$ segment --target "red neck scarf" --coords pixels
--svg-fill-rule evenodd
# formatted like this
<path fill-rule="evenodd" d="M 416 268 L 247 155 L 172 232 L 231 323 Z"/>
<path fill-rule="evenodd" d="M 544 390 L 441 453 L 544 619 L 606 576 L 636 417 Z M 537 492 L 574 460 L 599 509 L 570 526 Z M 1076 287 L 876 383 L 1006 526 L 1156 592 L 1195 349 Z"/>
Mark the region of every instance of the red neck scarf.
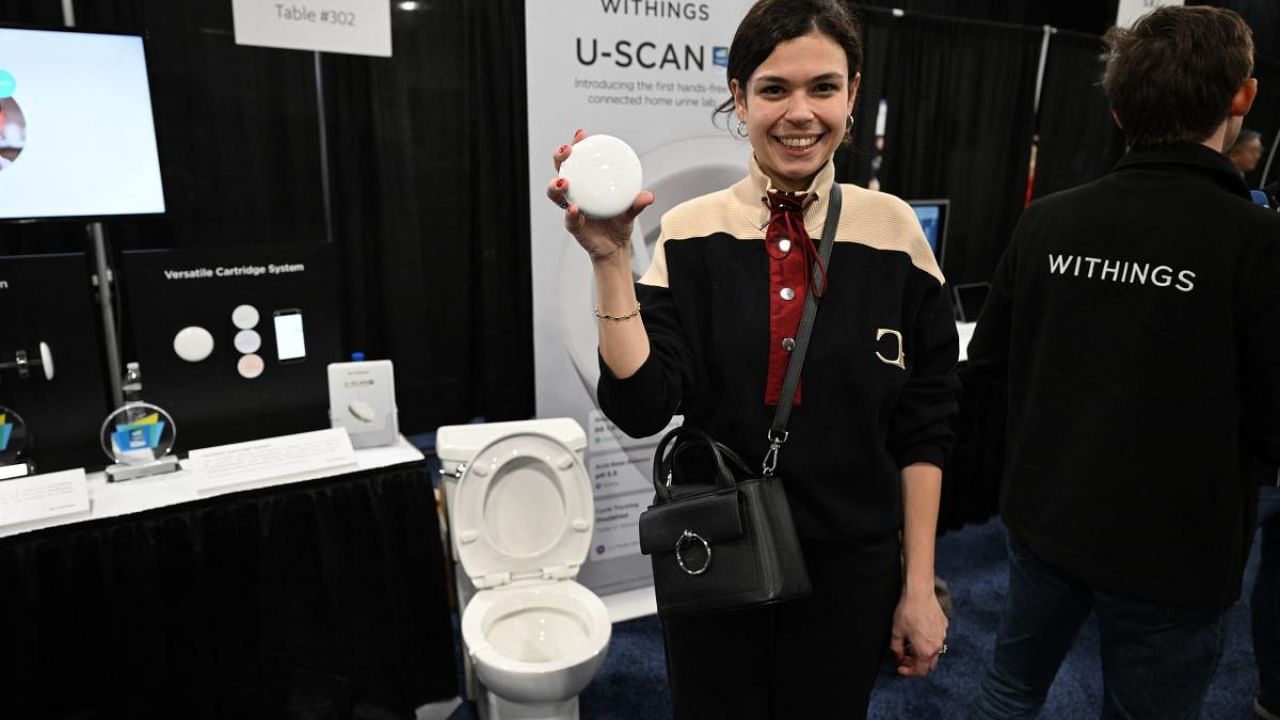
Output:
<path fill-rule="evenodd" d="M 803 287 L 807 293 L 811 283 L 812 269 L 816 264 L 819 270 L 822 280 L 819 287 L 812 289 L 816 298 L 822 298 L 827 284 L 826 268 L 818 254 L 816 246 L 808 234 L 804 224 L 803 212 L 805 207 L 817 197 L 811 194 L 772 190 L 768 192 L 766 203 L 771 213 L 766 233 L 766 246 L 771 257 L 781 260 L 787 253 L 781 251 L 777 243 L 784 239 L 790 240 L 792 249 L 799 249 L 805 259 L 806 272 Z M 804 293 L 800 293 L 801 298 L 808 297 Z"/>

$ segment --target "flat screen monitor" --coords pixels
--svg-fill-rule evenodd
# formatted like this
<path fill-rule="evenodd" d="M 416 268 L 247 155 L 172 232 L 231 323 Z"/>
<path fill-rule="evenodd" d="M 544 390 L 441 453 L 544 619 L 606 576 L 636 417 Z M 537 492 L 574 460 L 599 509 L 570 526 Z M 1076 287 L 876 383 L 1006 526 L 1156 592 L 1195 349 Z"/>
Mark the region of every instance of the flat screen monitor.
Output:
<path fill-rule="evenodd" d="M 165 210 L 143 39 L 137 35 L 0 27 L 0 220 L 17 220 L 155 214 Z"/>
<path fill-rule="evenodd" d="M 949 200 L 943 199 L 928 199 L 924 200 L 909 200 L 908 204 L 914 209 L 925 236 L 940 266 L 942 265 L 946 246 L 946 235 L 949 210 Z"/>
<path fill-rule="evenodd" d="M 957 284 L 952 288 L 954 296 L 954 305 L 956 312 L 956 319 L 961 322 L 976 322 L 984 305 L 990 290 L 990 283 L 983 282 Z"/>

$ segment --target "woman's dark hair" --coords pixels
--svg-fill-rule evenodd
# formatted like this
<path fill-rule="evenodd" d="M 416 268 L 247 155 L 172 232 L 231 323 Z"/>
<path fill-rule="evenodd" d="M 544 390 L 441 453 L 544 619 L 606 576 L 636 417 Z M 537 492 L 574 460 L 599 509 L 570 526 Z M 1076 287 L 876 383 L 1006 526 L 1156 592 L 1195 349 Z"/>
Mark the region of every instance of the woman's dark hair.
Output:
<path fill-rule="evenodd" d="M 736 81 L 745 92 L 749 78 L 780 43 L 806 35 L 815 30 L 831 38 L 845 51 L 848 64 L 848 76 L 850 80 L 860 71 L 863 57 L 862 44 L 857 23 L 840 0 L 758 0 L 739 24 L 730 48 L 727 72 L 728 82 Z M 734 101 L 732 97 L 714 110 L 714 115 L 733 113 Z"/>
<path fill-rule="evenodd" d="M 1251 30 L 1238 14 L 1230 10 L 1204 6 L 1171 6 L 1160 8 L 1142 17 L 1131 29 L 1114 28 L 1104 37 L 1108 49 L 1102 85 L 1130 143 L 1134 147 L 1203 141 L 1227 118 L 1233 96 L 1252 74 L 1254 49 Z"/>

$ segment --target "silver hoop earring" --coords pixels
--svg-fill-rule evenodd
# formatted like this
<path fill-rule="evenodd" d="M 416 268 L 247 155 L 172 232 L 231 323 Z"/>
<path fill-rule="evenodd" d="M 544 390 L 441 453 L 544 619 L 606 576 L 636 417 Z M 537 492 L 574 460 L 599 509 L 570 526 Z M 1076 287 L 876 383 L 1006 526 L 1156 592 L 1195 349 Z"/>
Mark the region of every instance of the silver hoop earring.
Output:
<path fill-rule="evenodd" d="M 739 137 L 743 138 L 747 138 L 749 134 L 748 132 L 748 128 L 745 122 L 738 120 L 736 128 L 736 133 Z"/>
<path fill-rule="evenodd" d="M 846 130 L 846 135 L 852 134 L 854 125 L 854 119 L 852 114 L 847 115 Z"/>

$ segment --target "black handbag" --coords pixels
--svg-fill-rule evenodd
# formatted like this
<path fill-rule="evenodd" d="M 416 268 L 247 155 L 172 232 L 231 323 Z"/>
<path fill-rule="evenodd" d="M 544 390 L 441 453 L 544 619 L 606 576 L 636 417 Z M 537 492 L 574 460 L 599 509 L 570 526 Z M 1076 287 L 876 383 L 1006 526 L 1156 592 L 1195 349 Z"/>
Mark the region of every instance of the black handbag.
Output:
<path fill-rule="evenodd" d="M 810 593 L 810 584 L 782 483 L 777 476 L 751 478 L 749 468 L 735 453 L 700 430 L 681 426 L 662 437 L 654 467 L 656 500 L 640 517 L 640 552 L 651 556 L 659 616 L 667 617 L 719 611 L 778 602 Z M 710 484 L 678 482 L 681 472 L 672 466 L 696 445 L 706 449 L 714 468 Z M 666 477 L 673 478 L 668 487 Z"/>
<path fill-rule="evenodd" d="M 774 475 L 779 453 L 788 436 L 786 427 L 817 308 L 815 291 L 808 294 L 772 425 L 768 433 L 769 446 L 760 475 L 756 477 L 739 455 L 697 428 L 675 427 L 658 443 L 653 466 L 655 501 L 639 518 L 640 552 L 651 557 L 658 614 L 665 617 L 710 613 L 775 603 L 807 595 L 812 589 L 781 478 Z M 830 256 L 841 205 L 839 185 L 833 184 L 819 254 L 824 265 Z M 685 467 L 693 454 L 704 460 L 702 481 L 689 479 L 699 471 Z M 821 287 L 822 272 L 814 267 L 813 288 Z"/>

